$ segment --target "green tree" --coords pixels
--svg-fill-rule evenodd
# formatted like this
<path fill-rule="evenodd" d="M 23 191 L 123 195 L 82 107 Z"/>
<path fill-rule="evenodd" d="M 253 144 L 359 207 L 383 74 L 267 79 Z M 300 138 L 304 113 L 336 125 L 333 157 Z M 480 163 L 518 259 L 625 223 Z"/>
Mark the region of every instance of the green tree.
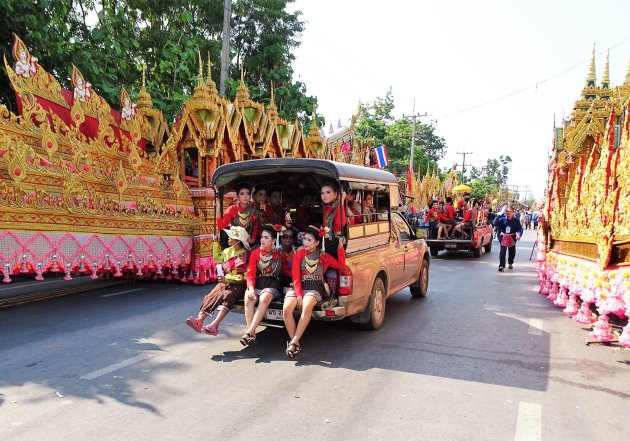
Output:
<path fill-rule="evenodd" d="M 470 185 L 472 189 L 471 196 L 475 198 L 483 198 L 491 194 L 498 194 L 505 186 L 507 182 L 509 171 L 509 163 L 512 161 L 510 157 L 501 155 L 498 159 L 491 158 L 487 160 L 486 165 L 480 169 L 475 167 L 471 168 L 471 181 Z"/>
<path fill-rule="evenodd" d="M 404 173 L 409 167 L 411 140 L 413 130 L 412 123 L 406 118 L 396 119 L 392 116 L 394 108 L 393 96 L 391 87 L 383 98 L 377 98 L 373 104 L 360 104 L 359 111 L 359 118 L 355 126 L 355 134 L 360 141 L 370 141 L 375 145 L 386 144 L 390 163 L 388 170 L 397 173 Z M 426 173 L 427 168 L 430 164 L 432 170 L 437 168 L 437 162 L 444 156 L 447 147 L 444 138 L 437 136 L 432 126 L 420 123 L 416 125 L 416 138 L 413 163 L 414 172 Z"/>
<path fill-rule="evenodd" d="M 133 90 L 138 91 L 143 65 L 147 71 L 147 85 L 156 107 L 162 110 L 170 122 L 179 113 L 185 99 L 193 93 L 198 72 L 198 55 L 216 61 L 212 69 L 214 78 L 218 83 L 224 0 L 50 0 L 28 1 L 0 0 L 0 7 L 4 12 L 0 20 L 0 41 L 9 62 L 13 31 L 23 39 L 45 68 L 59 80 L 64 87 L 70 88 L 71 63 L 75 64 L 97 92 L 116 108 L 118 103 L 120 86 L 124 85 Z M 299 45 L 299 37 L 303 27 L 299 12 L 289 13 L 285 10 L 292 0 L 236 0 L 233 5 L 232 58 L 234 64 L 231 70 L 231 92 L 228 97 L 233 99 L 239 74 L 236 63 L 242 59 L 253 93 L 251 98 L 267 102 L 272 80 L 277 85 L 276 94 L 281 116 L 290 120 L 310 114 L 316 99 L 306 95 L 306 85 L 292 81 L 292 50 Z M 14 98 L 6 76 L 0 78 L 0 101 L 15 111 Z"/>

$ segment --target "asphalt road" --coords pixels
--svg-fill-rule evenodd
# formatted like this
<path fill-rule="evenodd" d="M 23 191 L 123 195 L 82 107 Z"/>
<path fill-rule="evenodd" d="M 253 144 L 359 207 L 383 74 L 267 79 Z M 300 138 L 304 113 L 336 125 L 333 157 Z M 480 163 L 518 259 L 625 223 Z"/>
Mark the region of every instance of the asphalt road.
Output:
<path fill-rule="evenodd" d="M 237 340 L 244 331 L 244 316 L 232 313 L 226 318 L 217 338 L 195 333 L 183 323 L 187 315 L 195 314 L 206 287 L 177 284 L 135 284 L 0 310 L 0 440 L 332 440 L 621 440 L 630 437 L 630 351 L 612 346 L 585 346 L 588 333 L 537 292 L 533 261 L 528 261 L 534 237 L 530 231 L 518 245 L 515 269 L 498 274 L 498 247 L 476 259 L 467 254 L 442 254 L 432 259 L 428 298 L 416 300 L 405 289 L 388 300 L 384 327 L 377 331 L 360 330 L 350 323 L 312 323 L 302 341 L 304 350 L 295 360 L 284 355 L 286 336 L 283 329 L 269 328 L 259 332 L 257 345 L 244 349 Z"/>

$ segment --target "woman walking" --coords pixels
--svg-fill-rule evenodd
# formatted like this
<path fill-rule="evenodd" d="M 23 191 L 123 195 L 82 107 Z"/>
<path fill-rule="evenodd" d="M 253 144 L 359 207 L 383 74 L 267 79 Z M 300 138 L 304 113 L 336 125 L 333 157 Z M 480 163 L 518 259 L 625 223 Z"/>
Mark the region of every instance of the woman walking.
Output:
<path fill-rule="evenodd" d="M 506 250 L 508 253 L 508 269 L 513 269 L 513 265 L 516 249 L 516 241 L 520 240 L 523 233 L 523 230 L 521 224 L 515 216 L 513 208 L 508 208 L 506 214 L 502 214 L 497 216 L 494 221 L 494 225 L 498 230 L 500 244 L 501 246 L 499 258 L 500 261 L 498 271 L 503 273 L 505 266 Z"/>

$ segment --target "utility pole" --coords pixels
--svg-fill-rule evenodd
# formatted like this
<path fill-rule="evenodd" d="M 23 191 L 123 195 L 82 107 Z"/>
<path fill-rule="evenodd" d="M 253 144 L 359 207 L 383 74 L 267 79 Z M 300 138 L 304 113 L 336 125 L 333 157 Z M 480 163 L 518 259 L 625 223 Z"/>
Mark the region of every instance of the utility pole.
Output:
<path fill-rule="evenodd" d="M 230 31 L 231 9 L 232 0 L 224 0 L 223 32 L 222 41 L 221 69 L 220 76 L 220 86 L 219 91 L 221 96 L 225 96 L 226 81 L 228 77 L 230 44 Z"/>
<path fill-rule="evenodd" d="M 412 128 L 411 145 L 410 158 L 409 167 L 413 172 L 413 165 L 415 145 L 416 133 L 416 129 L 417 119 L 422 117 L 427 116 L 427 113 L 421 114 L 415 114 L 415 100 L 414 98 L 413 111 L 411 116 L 403 115 L 403 118 L 407 118 L 412 120 Z"/>
<path fill-rule="evenodd" d="M 469 155 L 474 153 L 472 152 L 457 152 L 457 154 L 462 155 L 463 155 L 462 168 L 462 182 L 465 182 L 465 174 L 464 176 L 465 171 L 465 167 L 466 163 L 465 161 L 466 155 Z"/>

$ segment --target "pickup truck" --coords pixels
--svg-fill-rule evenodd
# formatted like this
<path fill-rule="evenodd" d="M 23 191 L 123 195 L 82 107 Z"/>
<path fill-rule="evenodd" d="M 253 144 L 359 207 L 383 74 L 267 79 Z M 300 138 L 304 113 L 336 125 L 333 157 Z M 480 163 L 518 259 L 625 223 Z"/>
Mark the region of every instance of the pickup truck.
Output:
<path fill-rule="evenodd" d="M 429 227 L 420 227 L 425 229 L 427 246 L 429 246 L 431 256 L 437 256 L 440 250 L 445 250 L 452 251 L 465 250 L 472 251 L 474 257 L 477 258 L 481 257 L 482 251 L 482 247 L 487 252 L 491 252 L 493 236 L 493 228 L 491 224 L 483 223 L 471 228 L 464 229 L 469 236 L 469 239 L 460 239 L 456 238 L 448 239 L 437 239 L 435 231 Z"/>
<path fill-rule="evenodd" d="M 357 201 L 373 199 L 373 207 L 368 211 L 359 213 L 356 220 L 345 227 L 346 249 L 346 268 L 339 271 L 337 290 L 316 306 L 311 317 L 315 320 L 334 321 L 347 318 L 367 329 L 379 329 L 385 318 L 386 299 L 408 286 L 412 297 L 426 297 L 428 288 L 430 256 L 424 238 L 418 238 L 402 214 L 398 212 L 400 197 L 397 178 L 389 172 L 355 165 L 324 160 L 289 158 L 272 158 L 232 163 L 217 167 L 212 179 L 220 205 L 217 210 L 222 211 L 224 195 L 229 194 L 235 182 L 246 180 L 265 183 L 282 188 L 285 198 L 292 199 L 298 194 L 319 194 L 322 180 L 335 180 L 346 193 L 351 191 L 357 194 Z M 264 321 L 267 325 L 284 326 L 282 299 L 271 303 Z M 321 206 L 316 202 L 312 207 L 312 223 L 322 222 Z M 244 313 L 243 300 L 237 300 L 232 311 Z"/>

